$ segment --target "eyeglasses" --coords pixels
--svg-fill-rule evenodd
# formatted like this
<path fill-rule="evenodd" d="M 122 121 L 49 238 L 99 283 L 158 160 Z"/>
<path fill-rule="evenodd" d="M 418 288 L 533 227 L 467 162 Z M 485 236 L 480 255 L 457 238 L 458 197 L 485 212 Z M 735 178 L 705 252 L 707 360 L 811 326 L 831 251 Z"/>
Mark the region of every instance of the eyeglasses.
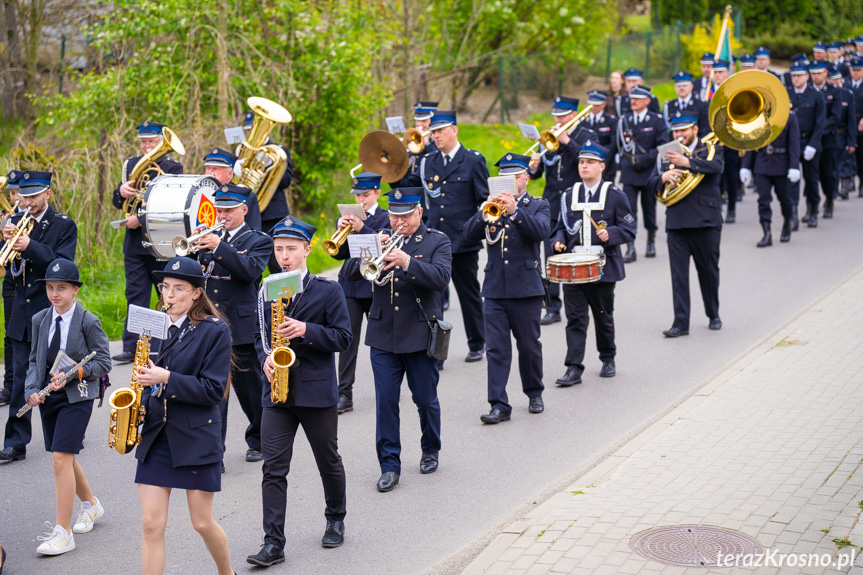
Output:
<path fill-rule="evenodd" d="M 390 212 L 391 213 L 389 215 L 391 219 L 404 220 L 410 219 L 414 214 L 416 212 L 414 211 L 404 214 L 397 214 Z"/>
<path fill-rule="evenodd" d="M 186 288 L 178 286 L 173 287 L 161 282 L 157 287 L 162 294 L 174 293 L 179 296 L 181 296 L 190 290 Z"/>

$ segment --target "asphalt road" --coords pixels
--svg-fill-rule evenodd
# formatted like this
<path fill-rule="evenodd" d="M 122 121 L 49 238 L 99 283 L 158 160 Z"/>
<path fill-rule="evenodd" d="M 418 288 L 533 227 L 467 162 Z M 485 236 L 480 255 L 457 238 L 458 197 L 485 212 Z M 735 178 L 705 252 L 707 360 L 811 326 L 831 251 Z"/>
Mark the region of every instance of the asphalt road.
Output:
<path fill-rule="evenodd" d="M 486 411 L 486 363 L 463 364 L 466 347 L 456 301 L 449 317 L 457 326 L 439 388 L 443 416 L 441 466 L 437 473 L 423 477 L 418 470 L 420 454 L 418 420 L 408 391 L 402 399 L 403 476 L 395 491 L 383 495 L 374 490 L 379 471 L 375 455 L 374 394 L 367 348 L 361 347 L 354 411 L 340 417 L 340 448 L 348 477 L 348 506 L 346 544 L 331 551 L 319 547 L 325 525 L 323 493 L 311 452 L 302 434 L 298 437 L 289 483 L 286 564 L 269 570 L 278 573 L 414 574 L 443 571 L 439 563 L 459 552 L 467 558 L 474 542 L 519 507 L 536 499 L 538 493 L 652 418 L 863 266 L 862 244 L 863 198 L 838 203 L 834 220 L 821 220 L 817 231 L 801 228 L 787 245 L 777 242 L 767 250 L 754 247 L 760 237 L 755 200 L 751 192 L 738 207 L 738 223 L 724 227 L 722 240 L 720 310 L 724 326 L 720 332 L 708 332 L 693 267 L 691 336 L 667 341 L 660 332 L 672 324 L 670 278 L 663 232 L 659 234 L 658 258 L 643 259 L 644 233 L 638 238 L 639 260 L 627 267 L 628 278 L 617 286 L 617 378 L 600 381 L 592 331 L 588 339 L 587 368 L 583 385 L 559 390 L 552 382 L 563 373 L 564 324 L 543 327 L 546 413 L 530 415 L 515 372 L 508 385 L 514 408 L 513 421 L 496 426 L 482 426 L 478 417 Z M 80 460 L 107 513 L 91 533 L 76 536 L 77 550 L 60 557 L 38 557 L 34 551 L 45 520 L 54 521 L 54 489 L 50 456 L 44 451 L 38 414 L 34 416 L 34 435 L 26 461 L 0 466 L 0 542 L 11 553 L 4 573 L 29 574 L 55 573 L 120 574 L 140 572 L 140 511 L 134 479 L 135 459 L 107 449 L 108 407 L 95 410 Z M 227 533 L 235 569 L 241 574 L 255 570 L 244 559 L 262 544 L 260 465 L 244 462 L 244 415 L 232 397 L 226 460 L 227 472 L 215 501 L 215 513 Z M 166 573 L 210 574 L 216 571 L 202 542 L 191 527 L 184 496 L 175 493 L 168 527 Z M 129 381 L 130 366 L 121 366 L 111 374 L 115 389 Z"/>

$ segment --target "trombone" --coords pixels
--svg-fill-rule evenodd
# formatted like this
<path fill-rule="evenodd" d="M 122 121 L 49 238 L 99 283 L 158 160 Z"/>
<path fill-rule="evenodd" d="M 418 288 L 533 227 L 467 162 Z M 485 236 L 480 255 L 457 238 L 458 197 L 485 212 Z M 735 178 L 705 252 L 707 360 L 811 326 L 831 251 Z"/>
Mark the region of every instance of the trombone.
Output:
<path fill-rule="evenodd" d="M 559 137 L 562 133 L 567 132 L 582 122 L 590 112 L 591 106 L 587 106 L 573 118 L 561 126 L 545 130 L 541 132 L 539 140 L 534 143 L 523 155 L 531 155 L 541 143 L 544 148 L 540 153 L 541 157 L 548 151 L 555 152 L 559 147 Z"/>
<path fill-rule="evenodd" d="M 425 139 L 431 134 L 431 130 L 422 131 L 416 128 L 409 128 L 403 134 L 403 143 L 409 152 L 415 154 L 419 154 L 423 152 L 426 146 Z"/>
<path fill-rule="evenodd" d="M 174 237 L 172 241 L 172 248 L 177 256 L 182 257 L 198 252 L 201 247 L 194 245 L 194 242 L 207 235 L 223 229 L 225 225 L 224 219 L 211 227 L 189 237 L 184 237 L 179 235 Z"/>
<path fill-rule="evenodd" d="M 403 226 L 399 226 L 395 234 L 389 238 L 386 248 L 382 251 L 381 255 L 373 259 L 364 259 L 360 265 L 360 271 L 364 278 L 369 281 L 377 281 L 379 278 L 384 266 L 384 259 L 394 248 L 399 248 L 403 245 L 405 238 L 401 233 Z"/>

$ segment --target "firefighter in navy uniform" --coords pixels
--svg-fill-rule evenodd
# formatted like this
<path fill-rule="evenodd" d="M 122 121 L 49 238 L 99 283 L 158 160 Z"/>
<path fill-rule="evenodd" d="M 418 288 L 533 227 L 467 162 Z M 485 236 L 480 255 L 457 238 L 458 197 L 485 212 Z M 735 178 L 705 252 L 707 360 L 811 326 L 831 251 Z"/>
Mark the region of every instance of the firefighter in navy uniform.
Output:
<path fill-rule="evenodd" d="M 785 127 L 776 139 L 768 145 L 745 154 L 740 171 L 740 179 L 745 183 L 751 181 L 754 175 L 755 185 L 758 195 L 758 205 L 759 217 L 764 235 L 756 247 L 772 246 L 772 233 L 771 229 L 772 217 L 771 201 L 773 189 L 780 204 L 783 221 L 780 237 L 780 242 L 788 242 L 791 238 L 791 227 L 792 207 L 788 187 L 797 185 L 800 179 L 800 132 L 796 114 L 793 110 Z"/>
<path fill-rule="evenodd" d="M 680 71 L 673 78 L 675 91 L 678 97 L 664 103 L 662 116 L 670 133 L 671 129 L 671 119 L 685 115 L 697 118 L 700 133 L 706 134 L 711 132 L 708 115 L 708 104 L 698 99 L 693 93 L 693 87 L 692 76 L 686 72 Z"/>
<path fill-rule="evenodd" d="M 826 120 L 822 137 L 822 148 L 818 170 L 822 189 L 825 199 L 823 214 L 824 220 L 833 218 L 834 199 L 838 193 L 837 164 L 838 149 L 844 150 L 844 143 L 840 146 L 840 135 L 838 131 L 842 114 L 842 103 L 840 89 L 827 82 L 828 64 L 821 62 L 811 64 L 809 69 L 813 87 L 822 92 L 825 103 Z M 818 205 L 820 198 L 816 195 L 813 201 L 812 212 L 817 220 L 818 210 Z"/>
<path fill-rule="evenodd" d="M 755 68 L 758 70 L 767 72 L 772 74 L 781 80 L 783 79 L 783 76 L 769 69 L 771 62 L 771 54 L 770 50 L 764 47 L 760 47 L 754 52 L 755 62 Z"/>
<path fill-rule="evenodd" d="M 3 279 L 2 286 L 2 290 L 4 313 L 4 362 L 5 366 L 9 366 L 4 372 L 3 388 L 0 391 L 0 406 L 6 405 L 10 402 L 13 382 L 12 373 L 12 358 L 11 341 L 8 334 L 9 330 L 8 325 L 12 309 L 12 298 L 14 290 L 14 282 L 11 274 L 6 274 Z M 6 188 L 9 192 L 10 198 L 10 203 L 14 204 L 18 199 L 17 195 L 19 187 L 18 181 L 21 173 L 20 171 L 12 170 L 7 175 L 7 181 Z M 15 208 L 15 213 L 21 212 L 21 208 Z"/>
<path fill-rule="evenodd" d="M 655 257 L 656 211 L 656 195 L 646 187 L 647 176 L 655 169 L 658 146 L 670 141 L 669 133 L 661 116 L 647 110 L 650 93 L 640 87 L 635 87 L 630 95 L 633 107 L 633 111 L 619 118 L 617 147 L 620 158 L 621 183 L 629 201 L 633 217 L 637 218 L 638 205 L 640 194 L 644 228 L 648 231 L 645 257 Z M 635 262 L 637 257 L 634 241 L 629 241 L 624 259 L 624 263 Z"/>
<path fill-rule="evenodd" d="M 421 187 L 394 188 L 389 193 L 390 226 L 406 238 L 401 248 L 392 249 L 384 258 L 387 263 L 373 286 L 373 299 L 365 341 L 369 347 L 374 378 L 377 404 L 376 430 L 376 449 L 381 470 L 376 489 L 381 492 L 389 492 L 398 484 L 401 473 L 399 399 L 402 382 L 406 377 L 412 400 L 417 406 L 422 434 L 420 472 L 424 474 L 435 472 L 438 468 L 441 445 L 441 409 L 437 392 L 439 373 L 435 360 L 427 354 L 430 334 L 428 321 L 433 322 L 442 317 L 440 293 L 449 282 L 452 262 L 451 242 L 443 232 L 426 227 L 422 222 Z M 347 279 L 361 280 L 360 260 L 352 259 L 347 262 Z"/>
<path fill-rule="evenodd" d="M 858 196 L 863 198 L 863 57 L 852 58 L 850 64 L 850 77 L 846 81 L 846 86 L 852 93 L 854 104 L 854 114 L 856 125 L 856 133 L 857 135 L 855 147 L 856 173 L 859 179 Z"/>
<path fill-rule="evenodd" d="M 488 258 L 482 292 L 488 356 L 487 368 L 489 413 L 480 416 L 483 423 L 494 424 L 510 420 L 512 410 L 506 392 L 512 361 L 511 334 L 515 337 L 518 353 L 518 363 L 522 389 L 529 400 L 529 413 L 541 413 L 544 409 L 542 395 L 544 391 L 540 318 L 544 290 L 540 265 L 540 244 L 550 236 L 550 210 L 546 200 L 533 198 L 527 194 L 529 156 L 508 154 L 497 162 L 500 176 L 510 175 L 515 178 L 516 195 L 503 193 L 496 198 L 488 198 L 506 210 L 506 215 L 489 222 L 481 211 L 464 224 L 465 236 L 475 240 L 486 240 Z"/>
<path fill-rule="evenodd" d="M 462 229 L 463 223 L 477 212 L 478 208 L 488 197 L 488 170 L 485 159 L 479 152 L 467 149 L 459 143 L 456 111 L 438 110 L 433 115 L 430 126 L 438 151 L 425 157 L 416 174 L 406 176 L 399 182 L 392 184 L 393 188 L 406 187 L 424 187 L 428 227 L 442 231 L 451 240 L 452 258 L 452 282 L 459 299 L 469 350 L 464 361 L 473 362 L 482 360 L 485 343 L 481 296 L 478 278 L 478 253 L 481 248 L 481 241 L 470 241 L 465 238 Z"/>
<path fill-rule="evenodd" d="M 226 184 L 214 194 L 214 202 L 217 212 L 217 221 L 225 221 L 225 229 L 202 237 L 195 243 L 199 247 L 198 260 L 204 270 L 206 294 L 227 321 L 231 329 L 233 361 L 231 383 L 239 403 L 249 422 L 245 432 L 245 440 L 247 444 L 246 462 L 262 461 L 260 428 L 262 412 L 261 399 L 263 375 L 255 346 L 257 292 L 260 279 L 269 259 L 273 244 L 270 236 L 252 228 L 247 222 L 249 196 L 254 193 L 248 188 Z M 220 404 L 222 419 L 222 440 L 224 446 L 227 429 L 228 400 L 226 396 Z M 207 227 L 200 226 L 196 233 Z"/>
<path fill-rule="evenodd" d="M 564 193 L 563 200 L 565 209 L 553 232 L 554 251 L 594 254 L 606 258 L 600 281 L 581 284 L 567 284 L 563 286 L 565 308 L 567 319 L 566 334 L 567 350 L 564 362 L 566 373 L 556 380 L 557 386 L 566 387 L 581 383 L 584 370 L 584 357 L 590 309 L 594 317 L 597 347 L 602 365 L 600 377 L 614 377 L 616 373 L 615 357 L 616 353 L 614 319 L 613 320 L 615 284 L 626 276 L 620 246 L 635 239 L 636 223 L 626 196 L 613 182 L 602 177 L 603 167 L 611 151 L 592 143 L 584 147 L 579 155 L 579 168 L 584 181 Z M 600 228 L 594 228 L 591 218 Z"/>
<path fill-rule="evenodd" d="M 738 199 L 740 184 L 739 176 L 740 162 L 740 156 L 738 151 L 724 146 L 718 149 L 724 154 L 724 170 L 721 180 L 721 190 L 724 194 L 727 205 L 726 210 L 725 223 L 731 224 L 736 222 L 736 203 Z M 728 61 L 717 59 L 714 64 L 714 91 L 731 75 L 732 67 Z M 702 128 L 699 124 L 699 134 Z"/>
<path fill-rule="evenodd" d="M 123 247 L 125 276 L 125 294 L 127 305 L 132 304 L 146 308 L 150 306 L 152 291 L 160 282 L 152 272 L 163 270 L 163 266 L 143 245 L 143 231 L 137 215 L 130 215 L 123 225 L 126 229 Z M 125 160 L 122 171 L 123 181 L 113 192 L 113 204 L 115 208 L 122 209 L 125 200 L 136 196 L 135 181 L 129 181 L 129 175 L 142 156 L 138 155 Z M 159 146 L 162 141 L 162 130 L 166 125 L 156 122 L 146 121 L 137 128 L 139 143 L 142 155 Z M 133 361 L 138 335 L 123 330 L 123 351 L 112 358 L 115 364 L 122 365 Z M 182 164 L 164 155 L 155 162 L 164 174 L 183 174 Z M 151 180 L 157 176 L 155 169 L 144 173 Z"/>
<path fill-rule="evenodd" d="M 857 128 L 856 109 L 854 95 L 849 87 L 845 86 L 842 74 L 838 68 L 834 66 L 828 72 L 828 82 L 837 88 L 840 105 L 840 118 L 837 129 L 838 143 L 836 154 L 837 174 L 839 181 L 838 197 L 846 201 L 854 183 L 854 177 L 857 171 L 854 156 L 857 145 Z"/>
<path fill-rule="evenodd" d="M 556 151 L 543 154 L 536 153 L 532 155 L 529 170 L 531 179 L 538 179 L 544 175 L 546 181 L 542 197 L 549 203 L 552 223 L 558 218 L 560 198 L 563 191 L 579 181 L 577 166 L 577 154 L 584 142 L 591 138 L 595 137 L 595 133 L 585 128 L 583 122 L 558 137 L 559 146 Z M 557 127 L 565 125 L 577 115 L 579 102 L 577 99 L 559 95 L 554 101 L 551 113 L 554 118 Z M 555 283 L 548 286 L 551 306 L 541 320 L 541 325 L 547 325 L 561 321 L 560 311 L 562 306 L 559 289 Z M 544 247 L 546 257 L 552 254 L 551 245 L 547 240 Z"/>
<path fill-rule="evenodd" d="M 823 134 L 826 122 L 826 107 L 824 98 L 821 93 L 809 84 L 809 67 L 797 64 L 791 67 L 790 74 L 792 86 L 788 91 L 792 107 L 796 112 L 800 130 L 802 163 L 804 190 L 807 202 L 807 214 L 801 219 L 811 227 L 816 227 L 819 196 L 819 165 Z M 799 186 L 792 186 L 791 200 L 792 204 L 792 232 L 797 230 L 797 207 L 800 197 Z"/>
<path fill-rule="evenodd" d="M 650 101 L 647 110 L 659 115 L 661 110 L 657 97 L 651 93 L 651 88 L 644 85 L 643 72 L 635 68 L 630 68 L 623 73 L 627 93 L 619 96 L 615 104 L 616 108 L 617 116 L 621 117 L 632 112 L 631 101 L 632 90 L 636 87 L 640 87 L 646 90 L 649 94 Z"/>
<path fill-rule="evenodd" d="M 584 125 L 594 132 L 595 136 L 592 140 L 608 151 L 609 156 L 603 176 L 605 180 L 614 181 L 617 171 L 617 167 L 613 160 L 616 153 L 617 127 L 618 117 L 605 111 L 607 104 L 607 94 L 602 91 L 595 90 L 588 93 L 588 105 L 592 106 L 591 112 L 585 120 Z M 552 229 L 556 221 L 553 217 L 551 221 Z"/>
<path fill-rule="evenodd" d="M 438 107 L 438 102 L 426 101 L 416 102 L 414 109 L 414 116 L 415 128 L 423 132 L 429 131 L 432 116 Z M 421 162 L 423 158 L 435 152 L 437 148 L 431 135 L 425 137 L 425 147 L 422 152 L 415 154 L 409 150 L 409 174 L 415 174 L 419 168 Z"/>
<path fill-rule="evenodd" d="M 705 92 L 710 80 L 711 71 L 712 71 L 715 58 L 713 53 L 705 52 L 700 59 L 700 63 L 702 75 L 693 81 L 693 95 L 698 99 L 703 100 L 702 96 Z"/>
<path fill-rule="evenodd" d="M 32 318 L 38 312 L 51 306 L 44 285 L 37 280 L 44 279 L 48 265 L 58 258 L 74 261 L 77 242 L 77 228 L 75 222 L 67 216 L 55 212 L 48 202 L 52 194 L 51 186 L 52 172 L 21 171 L 18 194 L 23 209 L 29 208 L 35 222 L 30 233 L 21 235 L 12 247 L 22 256 L 13 260 L 7 269 L 7 278 L 11 276 L 13 293 L 10 304 L 11 312 L 7 326 L 7 334 L 11 341 L 12 362 L 6 364 L 6 369 L 12 368 L 12 387 L 4 438 L 4 448 L 0 453 L 0 461 L 14 461 L 26 458 L 26 447 L 31 438 L 31 411 L 19 419 L 15 414 L 25 403 L 24 391 L 30 358 L 32 331 Z M 24 215 L 20 213 L 13 216 L 3 227 L 3 238 L 8 241 L 16 232 L 15 228 Z"/>
<path fill-rule="evenodd" d="M 249 188 L 232 183 L 234 165 L 238 159 L 236 155 L 224 149 L 214 148 L 205 158 L 205 174 L 212 176 L 231 192 L 246 197 L 247 210 L 244 222 L 252 229 L 263 232 L 261 214 L 257 194 Z"/>

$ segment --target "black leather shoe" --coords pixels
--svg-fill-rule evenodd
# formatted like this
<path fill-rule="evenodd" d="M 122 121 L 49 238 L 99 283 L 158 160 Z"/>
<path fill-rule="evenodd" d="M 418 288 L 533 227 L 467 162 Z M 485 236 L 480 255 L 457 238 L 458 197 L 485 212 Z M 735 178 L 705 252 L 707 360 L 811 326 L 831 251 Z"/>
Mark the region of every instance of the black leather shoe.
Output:
<path fill-rule="evenodd" d="M 783 223 L 783 226 L 781 232 L 780 238 L 780 242 L 789 242 L 791 238 L 791 226 L 790 222 L 787 218 Z"/>
<path fill-rule="evenodd" d="M 541 396 L 535 398 L 531 398 L 529 402 L 529 412 L 534 414 L 538 414 L 544 412 L 544 403 Z"/>
<path fill-rule="evenodd" d="M 0 406 L 6 405 L 10 403 L 11 399 L 11 390 L 7 388 L 2 388 L 4 389 L 0 389 Z"/>
<path fill-rule="evenodd" d="M 437 470 L 439 462 L 439 453 L 423 453 L 421 458 L 420 465 L 420 470 L 422 474 L 427 474 L 435 472 Z"/>
<path fill-rule="evenodd" d="M 264 459 L 261 451 L 259 450 L 249 448 L 246 453 L 245 458 L 246 462 L 259 462 Z"/>
<path fill-rule="evenodd" d="M 791 221 L 791 232 L 795 232 L 799 230 L 799 220 L 795 212 L 795 215 L 792 216 Z"/>
<path fill-rule="evenodd" d="M 831 203 L 825 204 L 822 216 L 825 219 L 832 219 L 833 217 L 833 206 L 832 201 Z"/>
<path fill-rule="evenodd" d="M 344 395 L 340 395 L 337 405 L 337 410 L 338 414 L 340 414 L 354 410 L 353 409 L 353 403 L 351 399 Z"/>
<path fill-rule="evenodd" d="M 689 335 L 689 331 L 680 329 L 680 328 L 673 327 L 669 329 L 662 332 L 667 338 L 674 338 Z"/>
<path fill-rule="evenodd" d="M 818 224 L 818 217 L 814 214 L 815 213 L 811 214 L 808 220 L 807 225 L 809 228 L 816 228 Z"/>
<path fill-rule="evenodd" d="M 566 387 L 582 383 L 581 374 L 579 369 L 575 367 L 568 367 L 566 373 L 561 377 L 556 380 L 556 384 L 563 387 Z"/>
<path fill-rule="evenodd" d="M 800 220 L 803 223 L 808 223 L 811 215 L 811 208 L 807 206 L 807 210 L 805 214 Z"/>
<path fill-rule="evenodd" d="M 736 210 L 732 209 L 728 209 L 726 214 L 724 222 L 729 224 L 737 222 L 736 221 Z"/>
<path fill-rule="evenodd" d="M 499 409 L 491 409 L 489 413 L 481 415 L 481 422 L 488 424 L 496 424 L 502 422 L 511 420 L 511 415 L 502 413 Z"/>
<path fill-rule="evenodd" d="M 399 475 L 394 472 L 384 472 L 381 476 L 377 483 L 377 490 L 380 492 L 387 492 L 392 491 L 394 487 L 398 484 L 399 480 Z"/>
<path fill-rule="evenodd" d="M 482 360 L 483 355 L 482 351 L 469 351 L 465 358 L 465 362 L 477 362 Z"/>
<path fill-rule="evenodd" d="M 606 378 L 610 378 L 616 376 L 616 369 L 614 360 L 608 360 L 604 361 L 600 372 L 600 377 Z"/>
<path fill-rule="evenodd" d="M 11 447 L 7 447 L 0 451 L 0 461 L 11 462 L 17 460 L 22 460 L 26 459 L 26 452 L 17 450 Z"/>
<path fill-rule="evenodd" d="M 716 317 L 716 318 L 711 319 L 709 323 L 709 329 L 712 330 L 720 330 L 722 327 L 722 323 L 720 319 L 721 318 Z"/>
<path fill-rule="evenodd" d="M 226 470 L 224 462 L 222 462 L 221 465 L 221 474 L 225 474 L 226 472 Z"/>
<path fill-rule="evenodd" d="M 556 323 L 561 322 L 561 316 L 559 312 L 546 312 L 542 317 L 540 321 L 541 325 L 548 325 Z"/>
<path fill-rule="evenodd" d="M 656 256 L 655 239 L 655 232 L 648 232 L 648 236 L 646 246 L 645 257 L 651 258 Z"/>
<path fill-rule="evenodd" d="M 761 248 L 764 247 L 772 246 L 772 235 L 770 222 L 762 222 L 762 229 L 764 234 L 761 240 L 757 243 L 757 247 Z"/>
<path fill-rule="evenodd" d="M 634 242 L 627 242 L 627 250 L 625 254 L 623 259 L 624 263 L 631 263 L 636 261 L 637 257 L 636 251 L 634 246 Z"/>
<path fill-rule="evenodd" d="M 343 521 L 329 520 L 328 518 L 325 533 L 322 539 L 322 548 L 335 548 L 341 546 L 344 542 L 344 537 L 345 527 Z"/>
<path fill-rule="evenodd" d="M 135 358 L 134 352 L 125 351 L 112 357 L 114 364 L 119 365 L 127 364 L 133 362 Z"/>
<path fill-rule="evenodd" d="M 263 567 L 267 567 L 285 562 L 284 551 L 272 544 L 263 544 L 258 554 L 247 556 L 247 562 L 251 564 Z"/>

